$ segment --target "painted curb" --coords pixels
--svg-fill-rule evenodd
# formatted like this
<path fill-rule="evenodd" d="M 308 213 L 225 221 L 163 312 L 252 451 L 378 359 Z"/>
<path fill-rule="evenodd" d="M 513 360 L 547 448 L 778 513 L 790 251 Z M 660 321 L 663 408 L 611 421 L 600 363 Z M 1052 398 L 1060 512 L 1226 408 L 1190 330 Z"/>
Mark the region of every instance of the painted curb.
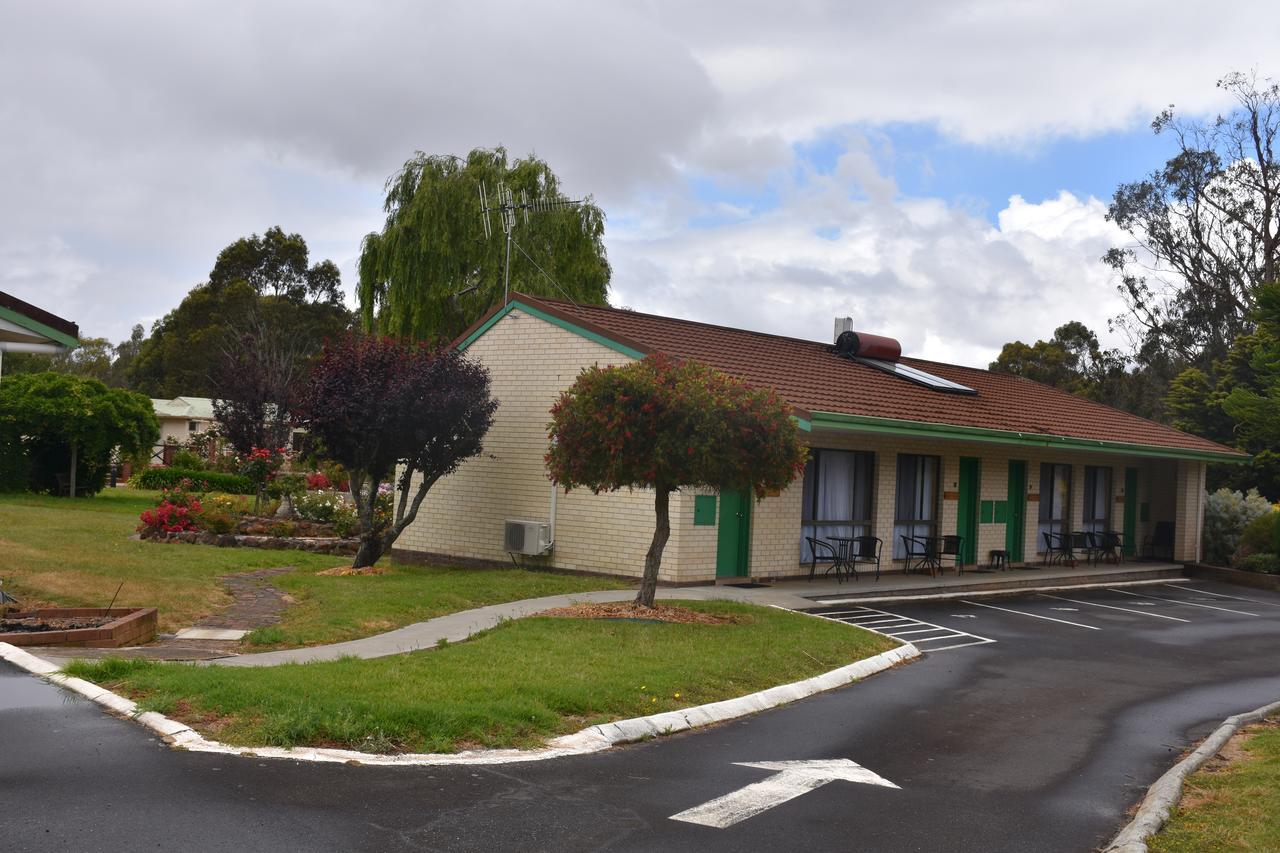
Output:
<path fill-rule="evenodd" d="M 1229 717 L 1188 756 L 1176 764 L 1150 786 L 1132 821 L 1120 831 L 1102 853 L 1148 853 L 1147 840 L 1161 829 L 1168 820 L 1172 809 L 1180 800 L 1185 779 L 1218 753 L 1232 736 L 1245 725 L 1259 721 L 1280 712 L 1280 700 L 1252 711 Z"/>
<path fill-rule="evenodd" d="M 597 752 L 621 744 L 678 732 L 754 714 L 854 682 L 920 656 L 920 650 L 908 643 L 874 656 L 801 681 L 781 685 L 741 697 L 663 713 L 602 724 L 550 740 L 545 748 L 529 750 L 510 749 L 472 750 L 457 753 L 384 755 L 347 750 L 318 748 L 238 747 L 210 740 L 181 723 L 154 712 L 142 712 L 134 702 L 87 681 L 65 675 L 55 665 L 7 643 L 0 643 L 0 658 L 31 673 L 88 698 L 117 715 L 140 723 L 177 749 L 251 757 L 378 766 L 422 766 L 499 764 L 534 761 Z"/>

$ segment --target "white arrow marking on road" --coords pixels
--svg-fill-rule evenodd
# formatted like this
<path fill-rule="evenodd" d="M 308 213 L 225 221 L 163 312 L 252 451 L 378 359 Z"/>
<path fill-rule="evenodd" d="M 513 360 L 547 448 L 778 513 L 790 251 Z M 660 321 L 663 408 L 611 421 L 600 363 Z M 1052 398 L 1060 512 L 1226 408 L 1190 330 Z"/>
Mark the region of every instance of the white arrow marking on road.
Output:
<path fill-rule="evenodd" d="M 780 771 L 764 780 L 747 786 L 670 817 L 674 820 L 718 828 L 728 827 L 833 781 L 844 781 L 877 785 L 898 789 L 898 786 L 850 760 L 814 760 L 735 763 L 740 766 Z"/>
<path fill-rule="evenodd" d="M 977 617 L 971 614 L 950 614 L 953 618 L 972 619 Z"/>

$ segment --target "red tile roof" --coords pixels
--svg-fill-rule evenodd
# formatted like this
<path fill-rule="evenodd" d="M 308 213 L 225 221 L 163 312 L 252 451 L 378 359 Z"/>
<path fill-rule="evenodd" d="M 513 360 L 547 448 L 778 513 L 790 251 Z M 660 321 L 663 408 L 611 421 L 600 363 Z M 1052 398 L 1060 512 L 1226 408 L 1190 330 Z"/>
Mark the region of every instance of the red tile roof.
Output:
<path fill-rule="evenodd" d="M 775 388 L 792 406 L 812 412 L 822 412 L 1095 441 L 1115 442 L 1199 453 L 1244 455 L 1222 445 L 1031 380 L 990 371 L 912 358 L 901 358 L 902 363 L 975 389 L 976 395 L 942 393 L 839 356 L 827 344 L 594 305 L 579 306 L 566 301 L 516 294 L 513 298 L 642 353 L 662 352 L 674 357 L 700 360 L 753 385 Z"/>

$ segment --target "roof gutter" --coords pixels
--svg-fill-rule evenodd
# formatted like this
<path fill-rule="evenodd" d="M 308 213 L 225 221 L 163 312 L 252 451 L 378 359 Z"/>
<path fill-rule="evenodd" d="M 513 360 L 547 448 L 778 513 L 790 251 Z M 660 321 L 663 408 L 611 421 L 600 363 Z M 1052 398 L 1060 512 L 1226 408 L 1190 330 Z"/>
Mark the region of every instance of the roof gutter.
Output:
<path fill-rule="evenodd" d="M 824 429 L 925 438 L 966 441 L 1017 446 L 1111 453 L 1120 455 L 1186 459 L 1233 464 L 1246 464 L 1253 458 L 1248 454 L 1227 450 L 1216 452 L 1043 434 L 1018 432 L 935 423 L 814 411 L 811 417 L 812 430 Z"/>

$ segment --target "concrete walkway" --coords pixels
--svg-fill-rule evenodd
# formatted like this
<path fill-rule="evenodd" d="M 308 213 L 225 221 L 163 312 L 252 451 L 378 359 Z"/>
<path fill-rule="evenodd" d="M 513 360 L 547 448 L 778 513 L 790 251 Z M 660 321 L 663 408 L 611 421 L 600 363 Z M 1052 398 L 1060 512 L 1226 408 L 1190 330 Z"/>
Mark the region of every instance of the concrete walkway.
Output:
<path fill-rule="evenodd" d="M 627 601 L 635 597 L 634 590 L 607 590 L 602 591 L 557 595 L 498 604 L 449 614 L 371 637 L 328 645 L 235 656 L 200 662 L 206 664 L 247 667 L 334 660 L 344 657 L 374 658 L 433 648 L 441 641 L 460 642 L 480 631 L 494 627 L 504 621 L 575 603 Z M 747 589 L 723 586 L 658 589 L 658 599 L 709 600 L 725 600 L 790 607 L 811 607 L 814 603 L 795 595 L 767 588 Z"/>

